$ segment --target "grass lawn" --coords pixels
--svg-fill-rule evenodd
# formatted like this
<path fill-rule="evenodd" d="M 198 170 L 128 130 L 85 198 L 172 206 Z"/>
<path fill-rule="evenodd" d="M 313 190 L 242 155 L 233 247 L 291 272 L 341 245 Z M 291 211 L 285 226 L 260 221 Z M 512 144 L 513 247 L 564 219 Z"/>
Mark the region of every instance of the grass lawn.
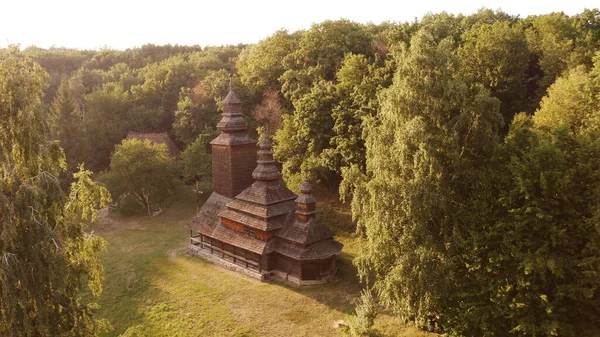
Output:
<path fill-rule="evenodd" d="M 261 283 L 220 268 L 186 253 L 188 243 L 189 230 L 184 227 L 196 212 L 192 196 L 172 205 L 161 214 L 154 217 L 107 218 L 93 226 L 94 231 L 109 242 L 108 252 L 104 254 L 105 275 L 104 290 L 99 302 L 101 306 L 99 316 L 107 318 L 115 330 L 107 336 L 117 336 L 129 329 L 128 336 L 171 336 L 343 336 L 341 329 L 334 329 L 334 320 L 344 320 L 352 312 L 361 288 L 351 261 L 357 249 L 357 243 L 344 219 L 348 216 L 341 207 L 329 206 L 322 207 L 321 215 L 333 219 L 331 227 L 340 235 L 336 238 L 346 245 L 338 261 L 339 268 L 336 280 L 328 284 L 308 287 L 296 287 L 279 283 Z M 434 336 L 400 324 L 393 316 L 383 312 L 376 320 L 376 336 Z"/>

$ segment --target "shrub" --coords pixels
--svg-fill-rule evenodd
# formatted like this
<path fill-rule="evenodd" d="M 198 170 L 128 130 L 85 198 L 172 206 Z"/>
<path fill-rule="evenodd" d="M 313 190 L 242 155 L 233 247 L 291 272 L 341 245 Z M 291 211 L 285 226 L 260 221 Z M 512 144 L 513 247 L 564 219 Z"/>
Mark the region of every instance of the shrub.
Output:
<path fill-rule="evenodd" d="M 351 335 L 356 336 L 361 336 L 369 334 L 374 323 L 374 320 L 377 315 L 377 308 L 376 303 L 374 299 L 370 290 L 364 289 L 361 293 L 360 301 L 355 310 L 355 315 L 351 316 L 349 320 L 349 328 Z"/>

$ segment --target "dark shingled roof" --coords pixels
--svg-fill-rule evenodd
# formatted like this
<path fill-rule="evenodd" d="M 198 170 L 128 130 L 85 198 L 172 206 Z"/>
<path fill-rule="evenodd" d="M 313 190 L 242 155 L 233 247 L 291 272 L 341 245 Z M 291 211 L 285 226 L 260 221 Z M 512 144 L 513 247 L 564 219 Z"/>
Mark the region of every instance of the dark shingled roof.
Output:
<path fill-rule="evenodd" d="M 235 112 L 224 112 L 220 121 L 218 122 L 217 127 L 218 130 L 223 132 L 230 133 L 241 132 L 247 130 L 247 126 L 242 114 Z"/>
<path fill-rule="evenodd" d="M 275 246 L 275 241 L 266 242 L 250 236 L 244 233 L 237 232 L 222 225 L 219 214 L 226 209 L 226 204 L 230 202 L 230 198 L 225 197 L 213 192 L 189 225 L 187 227 L 202 234 L 235 246 L 260 254 L 265 254 L 273 251 Z"/>
<path fill-rule="evenodd" d="M 243 233 L 237 232 L 220 224 L 216 226 L 211 236 L 212 237 L 223 242 L 233 245 L 261 255 L 273 252 L 277 241 L 272 240 L 267 242 Z"/>
<path fill-rule="evenodd" d="M 220 217 L 226 218 L 245 225 L 249 227 L 259 229 L 263 231 L 268 231 L 276 229 L 282 228 L 287 221 L 291 214 L 288 213 L 275 217 L 267 219 L 268 220 L 259 219 L 254 216 L 228 209 L 227 209 L 219 213 Z"/>
<path fill-rule="evenodd" d="M 257 204 L 237 199 L 235 199 L 227 205 L 229 209 L 242 212 L 248 214 L 253 215 L 257 217 L 265 219 L 282 215 L 292 212 L 296 211 L 296 206 L 295 201 L 291 200 L 279 203 L 269 205 L 265 205 Z"/>
<path fill-rule="evenodd" d="M 258 164 L 252 174 L 253 178 L 258 181 L 272 181 L 281 179 L 281 174 L 273 158 L 272 145 L 269 140 L 265 137 L 260 143 L 257 158 L 257 164 Z"/>
<path fill-rule="evenodd" d="M 256 181 L 249 187 L 236 196 L 237 199 L 264 205 L 269 205 L 284 201 L 294 200 L 297 196 L 288 189 L 282 181 L 278 180 L 279 181 L 270 182 Z"/>
<path fill-rule="evenodd" d="M 230 90 L 228 94 L 222 102 L 222 104 L 242 104 L 242 102 L 233 91 L 230 86 Z"/>
<path fill-rule="evenodd" d="M 221 120 L 217 123 L 217 129 L 221 132 L 218 137 L 211 141 L 211 145 L 232 145 L 253 144 L 257 143 L 246 133 L 247 125 L 245 120 L 241 111 L 241 101 L 237 97 L 233 91 L 230 84 L 230 91 L 226 98 L 223 101 L 224 109 Z"/>
<path fill-rule="evenodd" d="M 212 236 L 213 231 L 218 224 L 220 224 L 220 220 L 219 213 L 226 209 L 226 204 L 232 201 L 232 199 L 213 192 L 207 201 L 203 205 L 200 211 L 193 217 L 192 221 L 187 227 L 205 235 Z"/>
<path fill-rule="evenodd" d="M 263 140 L 260 145 L 260 149 L 258 152 L 257 166 L 253 173 L 255 182 L 249 187 L 236 196 L 233 201 L 227 204 L 227 210 L 218 214 L 223 217 L 263 231 L 270 231 L 282 228 L 284 224 L 282 217 L 293 214 L 297 207 L 294 201 L 296 195 L 287 188 L 281 179 L 281 176 L 273 158 L 270 142 Z"/>
<path fill-rule="evenodd" d="M 176 145 L 169 136 L 166 132 L 160 133 L 145 133 L 129 132 L 125 140 L 133 139 L 137 139 L 142 141 L 145 140 L 149 140 L 156 144 L 166 144 L 168 150 L 170 155 L 174 158 L 179 158 L 180 151 Z"/>
<path fill-rule="evenodd" d="M 290 243 L 279 241 L 275 249 L 275 251 L 285 256 L 287 256 L 297 260 L 308 260 L 323 259 L 331 257 L 340 253 L 343 246 L 342 244 L 332 239 L 321 241 L 310 245 L 306 247 L 300 247 Z"/>
<path fill-rule="evenodd" d="M 333 238 L 333 234 L 329 229 L 322 225 L 314 218 L 305 223 L 294 218 L 290 221 L 289 221 L 283 229 L 277 233 L 277 236 L 287 240 L 305 245 L 309 245 L 316 242 Z"/>

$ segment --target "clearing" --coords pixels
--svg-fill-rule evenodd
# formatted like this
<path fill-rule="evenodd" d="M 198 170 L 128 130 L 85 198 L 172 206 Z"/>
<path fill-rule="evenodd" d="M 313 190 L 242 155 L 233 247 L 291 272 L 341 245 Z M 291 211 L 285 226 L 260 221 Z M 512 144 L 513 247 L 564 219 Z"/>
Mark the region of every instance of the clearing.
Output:
<path fill-rule="evenodd" d="M 306 287 L 297 287 L 280 283 L 261 283 L 225 270 L 187 254 L 189 231 L 184 227 L 196 213 L 192 196 L 176 202 L 155 217 L 141 216 L 122 218 L 113 215 L 106 216 L 93 226 L 93 230 L 109 242 L 108 252 L 104 254 L 105 277 L 103 293 L 99 300 L 99 316 L 109 320 L 115 330 L 107 336 L 118 336 L 130 328 L 128 336 L 168 337 L 209 336 L 344 336 L 343 330 L 334 328 L 334 321 L 345 320 L 352 313 L 362 286 L 356 276 L 356 270 L 351 261 L 357 249 L 357 240 L 348 227 L 349 216 L 343 207 L 321 204 L 319 211 L 321 216 L 336 234 L 336 238 L 346 246 L 337 261 L 339 267 L 336 279 L 329 284 Z M 395 317 L 384 311 L 376 320 L 376 336 L 397 336 L 416 337 L 435 336 L 401 324 Z"/>

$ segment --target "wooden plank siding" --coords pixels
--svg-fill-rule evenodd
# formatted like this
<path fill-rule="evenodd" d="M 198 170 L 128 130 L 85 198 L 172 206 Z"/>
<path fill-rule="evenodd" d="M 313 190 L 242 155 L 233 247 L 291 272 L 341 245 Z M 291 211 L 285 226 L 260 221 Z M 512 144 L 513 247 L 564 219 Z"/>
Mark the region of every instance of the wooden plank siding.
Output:
<path fill-rule="evenodd" d="M 200 237 L 192 237 L 192 244 L 198 245 L 225 260 L 246 268 L 260 272 L 274 270 L 278 270 L 298 279 L 303 280 L 320 280 L 329 275 L 335 263 L 334 257 L 324 259 L 303 261 L 294 259 L 276 252 L 265 255 L 261 255 L 201 234 Z"/>
<path fill-rule="evenodd" d="M 261 271 L 262 267 L 260 255 L 232 245 L 228 244 L 202 234 L 200 242 L 201 248 L 209 250 L 213 254 L 219 256 L 223 259 L 232 262 L 249 269 Z"/>

